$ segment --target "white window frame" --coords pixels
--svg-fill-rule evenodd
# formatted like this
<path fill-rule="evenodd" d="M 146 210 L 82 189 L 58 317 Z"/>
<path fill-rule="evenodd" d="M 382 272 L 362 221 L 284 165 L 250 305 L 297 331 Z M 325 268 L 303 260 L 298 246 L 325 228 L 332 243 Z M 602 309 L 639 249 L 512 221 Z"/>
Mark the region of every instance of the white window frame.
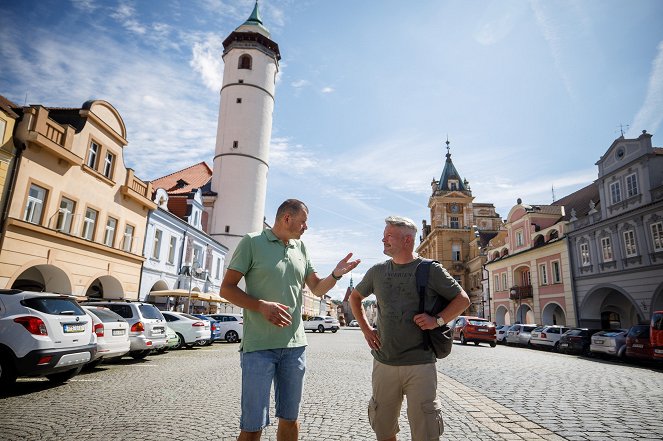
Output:
<path fill-rule="evenodd" d="M 653 246 L 653 250 L 656 252 L 663 251 L 663 222 L 660 221 L 655 223 L 651 224 L 650 229 L 652 238 Z"/>
<path fill-rule="evenodd" d="M 625 177 L 626 187 L 626 197 L 629 198 L 638 195 L 639 193 L 637 178 L 637 173 L 633 173 Z"/>
<path fill-rule="evenodd" d="M 460 224 L 459 217 L 455 216 L 451 216 L 453 217 L 450 217 L 450 228 L 457 229 L 461 228 L 460 227 Z"/>
<path fill-rule="evenodd" d="M 635 238 L 635 234 L 634 230 L 628 230 L 623 232 L 624 245 L 625 249 L 625 255 L 627 258 L 637 256 L 637 247 Z"/>
<path fill-rule="evenodd" d="M 456 262 L 460 262 L 461 260 L 461 249 L 460 245 L 456 244 L 452 244 L 452 261 Z"/>
<path fill-rule="evenodd" d="M 127 224 L 126 223 L 123 238 L 123 247 L 122 247 L 125 252 L 131 252 L 132 247 L 133 243 L 133 235 L 135 231 L 135 227 L 133 225 Z"/>
<path fill-rule="evenodd" d="M 516 230 L 516 247 L 520 247 L 524 246 L 524 234 L 522 230 L 518 230 L 517 232 Z"/>
<path fill-rule="evenodd" d="M 548 285 L 548 281 L 547 268 L 546 264 L 540 264 L 539 267 L 540 281 L 540 285 Z"/>
<path fill-rule="evenodd" d="M 58 210 L 58 214 L 56 224 L 56 230 L 65 233 L 70 234 L 71 230 L 73 215 L 75 210 L 76 202 L 72 200 L 65 197 L 61 197 L 60 206 Z"/>
<path fill-rule="evenodd" d="M 589 245 L 587 242 L 583 242 L 579 244 L 579 251 L 581 263 L 582 266 L 587 266 L 591 265 L 591 258 L 590 254 Z"/>
<path fill-rule="evenodd" d="M 503 290 L 507 290 L 508 289 L 508 285 L 507 274 L 505 271 L 502 275 L 502 280 Z"/>
<path fill-rule="evenodd" d="M 221 275 L 221 259 L 219 256 L 216 261 L 216 269 L 215 273 L 216 275 L 216 279 L 220 279 Z"/>
<path fill-rule="evenodd" d="M 500 286 L 500 279 L 499 275 L 495 274 L 494 277 L 495 292 L 501 291 Z"/>
<path fill-rule="evenodd" d="M 105 246 L 113 247 L 115 239 L 115 234 L 118 222 L 116 218 L 108 217 L 105 229 L 104 242 Z"/>
<path fill-rule="evenodd" d="M 163 235 L 163 231 L 159 229 L 155 229 L 152 252 L 152 259 L 157 260 L 159 260 L 161 244 L 161 242 Z"/>
<path fill-rule="evenodd" d="M 24 220 L 30 223 L 40 225 L 42 220 L 42 216 L 48 192 L 48 190 L 35 184 L 31 184 L 29 189 L 28 196 L 24 212 Z"/>
<path fill-rule="evenodd" d="M 610 195 L 611 205 L 617 204 L 618 203 L 622 201 L 621 190 L 621 185 L 619 181 L 614 182 L 609 185 L 610 190 Z"/>
<path fill-rule="evenodd" d="M 87 240 L 93 241 L 96 229 L 96 223 L 99 215 L 98 211 L 92 208 L 88 207 L 86 209 L 81 236 L 82 237 Z"/>
<path fill-rule="evenodd" d="M 562 279 L 561 270 L 561 265 L 560 261 L 556 260 L 551 262 L 551 271 L 552 283 L 555 284 L 561 283 L 561 277 Z"/>
<path fill-rule="evenodd" d="M 104 160 L 104 164 L 103 175 L 109 179 L 112 179 L 113 171 L 115 160 L 115 156 L 114 154 L 110 152 L 106 152 L 106 154 Z"/>
<path fill-rule="evenodd" d="M 601 240 L 602 256 L 603 262 L 610 262 L 614 260 L 614 256 L 612 248 L 611 239 L 610 237 L 602 237 Z"/>
<path fill-rule="evenodd" d="M 169 250 L 167 263 L 170 264 L 174 264 L 175 255 L 177 242 L 177 237 L 171 235 L 170 237 L 169 246 Z"/>
<path fill-rule="evenodd" d="M 100 150 L 100 146 L 94 141 L 90 141 L 90 144 L 88 150 L 88 158 L 86 164 L 89 168 L 96 169 L 97 158 Z"/>

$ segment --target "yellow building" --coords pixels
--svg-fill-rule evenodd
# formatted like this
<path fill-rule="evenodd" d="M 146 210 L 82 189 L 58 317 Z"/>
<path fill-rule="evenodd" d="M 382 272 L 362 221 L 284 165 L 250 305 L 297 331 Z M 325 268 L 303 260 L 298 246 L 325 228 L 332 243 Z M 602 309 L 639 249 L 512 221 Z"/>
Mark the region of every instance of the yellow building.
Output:
<path fill-rule="evenodd" d="M 15 156 L 15 147 L 13 141 L 13 133 L 16 120 L 19 116 L 11 109 L 18 106 L 0 95 L 0 209 L 5 213 L 6 204 L 8 197 L 7 191 L 9 187 L 7 183 L 11 178 L 11 171 L 14 165 L 13 160 Z"/>
<path fill-rule="evenodd" d="M 17 170 L 12 185 L 7 214 L 3 221 L 4 236 L 0 252 L 0 287 L 50 291 L 91 297 L 137 299 L 141 269 L 143 241 L 148 211 L 157 207 L 150 199 L 152 191 L 149 185 L 135 177 L 132 169 L 124 168 L 123 149 L 127 144 L 125 124 L 117 111 L 109 102 L 96 100 L 87 102 L 80 108 L 51 108 L 35 105 L 13 110 L 20 116 L 14 134 L 14 144 L 21 147 L 22 153 L 17 159 Z"/>

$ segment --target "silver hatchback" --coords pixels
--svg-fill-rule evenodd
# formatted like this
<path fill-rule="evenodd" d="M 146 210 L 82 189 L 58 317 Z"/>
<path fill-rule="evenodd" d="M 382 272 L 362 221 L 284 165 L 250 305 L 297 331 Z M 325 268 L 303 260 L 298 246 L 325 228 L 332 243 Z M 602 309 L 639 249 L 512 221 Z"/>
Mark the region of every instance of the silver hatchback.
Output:
<path fill-rule="evenodd" d="M 605 354 L 620 357 L 624 356 L 626 348 L 626 336 L 629 330 L 619 329 L 614 329 L 612 330 L 604 330 L 596 333 L 591 336 L 590 352 L 596 354 Z"/>
<path fill-rule="evenodd" d="M 94 306 L 104 306 L 124 318 L 129 323 L 129 330 L 130 350 L 128 355 L 135 359 L 141 359 L 145 357 L 153 350 L 158 350 L 166 346 L 167 341 L 166 328 L 166 322 L 160 311 L 152 304 L 141 302 L 117 301 L 96 301 L 84 303 L 87 305 Z"/>

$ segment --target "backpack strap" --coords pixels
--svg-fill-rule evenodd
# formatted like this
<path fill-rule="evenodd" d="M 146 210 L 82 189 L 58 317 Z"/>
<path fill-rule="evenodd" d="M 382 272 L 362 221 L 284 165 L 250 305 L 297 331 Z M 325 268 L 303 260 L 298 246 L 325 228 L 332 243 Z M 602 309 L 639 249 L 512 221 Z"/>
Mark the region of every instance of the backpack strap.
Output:
<path fill-rule="evenodd" d="M 416 266 L 415 275 L 417 290 L 420 298 L 419 311 L 421 313 L 425 312 L 425 297 L 430 271 L 431 264 L 438 261 L 430 259 L 424 259 Z M 432 348 L 429 332 L 423 331 L 424 348 L 428 349 Z"/>

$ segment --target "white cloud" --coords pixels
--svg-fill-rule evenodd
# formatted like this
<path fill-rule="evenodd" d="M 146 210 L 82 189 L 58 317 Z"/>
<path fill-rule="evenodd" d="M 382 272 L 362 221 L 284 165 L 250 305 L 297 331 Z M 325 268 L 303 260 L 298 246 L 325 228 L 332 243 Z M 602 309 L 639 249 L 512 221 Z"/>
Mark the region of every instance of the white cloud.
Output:
<path fill-rule="evenodd" d="M 212 91 L 218 92 L 222 86 L 224 65 L 220 54 L 223 54 L 223 41 L 218 35 L 210 34 L 201 42 L 195 42 L 192 49 L 192 57 L 190 64 L 195 71 L 199 73 L 206 87 Z"/>
<path fill-rule="evenodd" d="M 282 137 L 280 138 L 272 138 L 270 148 L 270 164 L 277 167 L 281 167 L 285 170 L 290 170 L 300 174 L 309 173 L 316 173 L 325 168 L 321 166 L 321 161 L 309 150 L 300 144 L 291 144 L 289 138 Z"/>
<path fill-rule="evenodd" d="M 335 91 L 332 87 L 323 87 L 321 91 L 323 94 L 327 94 L 332 93 Z"/>
<path fill-rule="evenodd" d="M 121 3 L 110 16 L 115 19 L 125 28 L 131 32 L 141 35 L 145 34 L 146 30 L 145 26 L 140 23 L 135 16 L 135 9 L 130 4 L 126 3 Z"/>
<path fill-rule="evenodd" d="M 630 133 L 637 137 L 642 130 L 647 130 L 651 132 L 655 132 L 663 121 L 663 41 L 658 44 L 658 53 L 652 63 L 652 69 L 650 74 L 646 96 L 643 104 L 635 116 L 630 126 Z"/>
<path fill-rule="evenodd" d="M 71 1 L 75 8 L 87 12 L 93 12 L 97 7 L 94 0 L 71 0 Z"/>
<path fill-rule="evenodd" d="M 478 43 L 486 46 L 495 44 L 502 40 L 509 35 L 517 22 L 523 11 L 521 2 L 513 2 L 509 3 L 499 0 L 493 1 L 486 7 L 483 17 L 474 34 L 474 38 Z"/>
<path fill-rule="evenodd" d="M 311 83 L 309 81 L 301 79 L 302 80 L 296 80 L 292 82 L 291 81 L 291 86 L 297 89 L 299 89 L 307 86 Z"/>

